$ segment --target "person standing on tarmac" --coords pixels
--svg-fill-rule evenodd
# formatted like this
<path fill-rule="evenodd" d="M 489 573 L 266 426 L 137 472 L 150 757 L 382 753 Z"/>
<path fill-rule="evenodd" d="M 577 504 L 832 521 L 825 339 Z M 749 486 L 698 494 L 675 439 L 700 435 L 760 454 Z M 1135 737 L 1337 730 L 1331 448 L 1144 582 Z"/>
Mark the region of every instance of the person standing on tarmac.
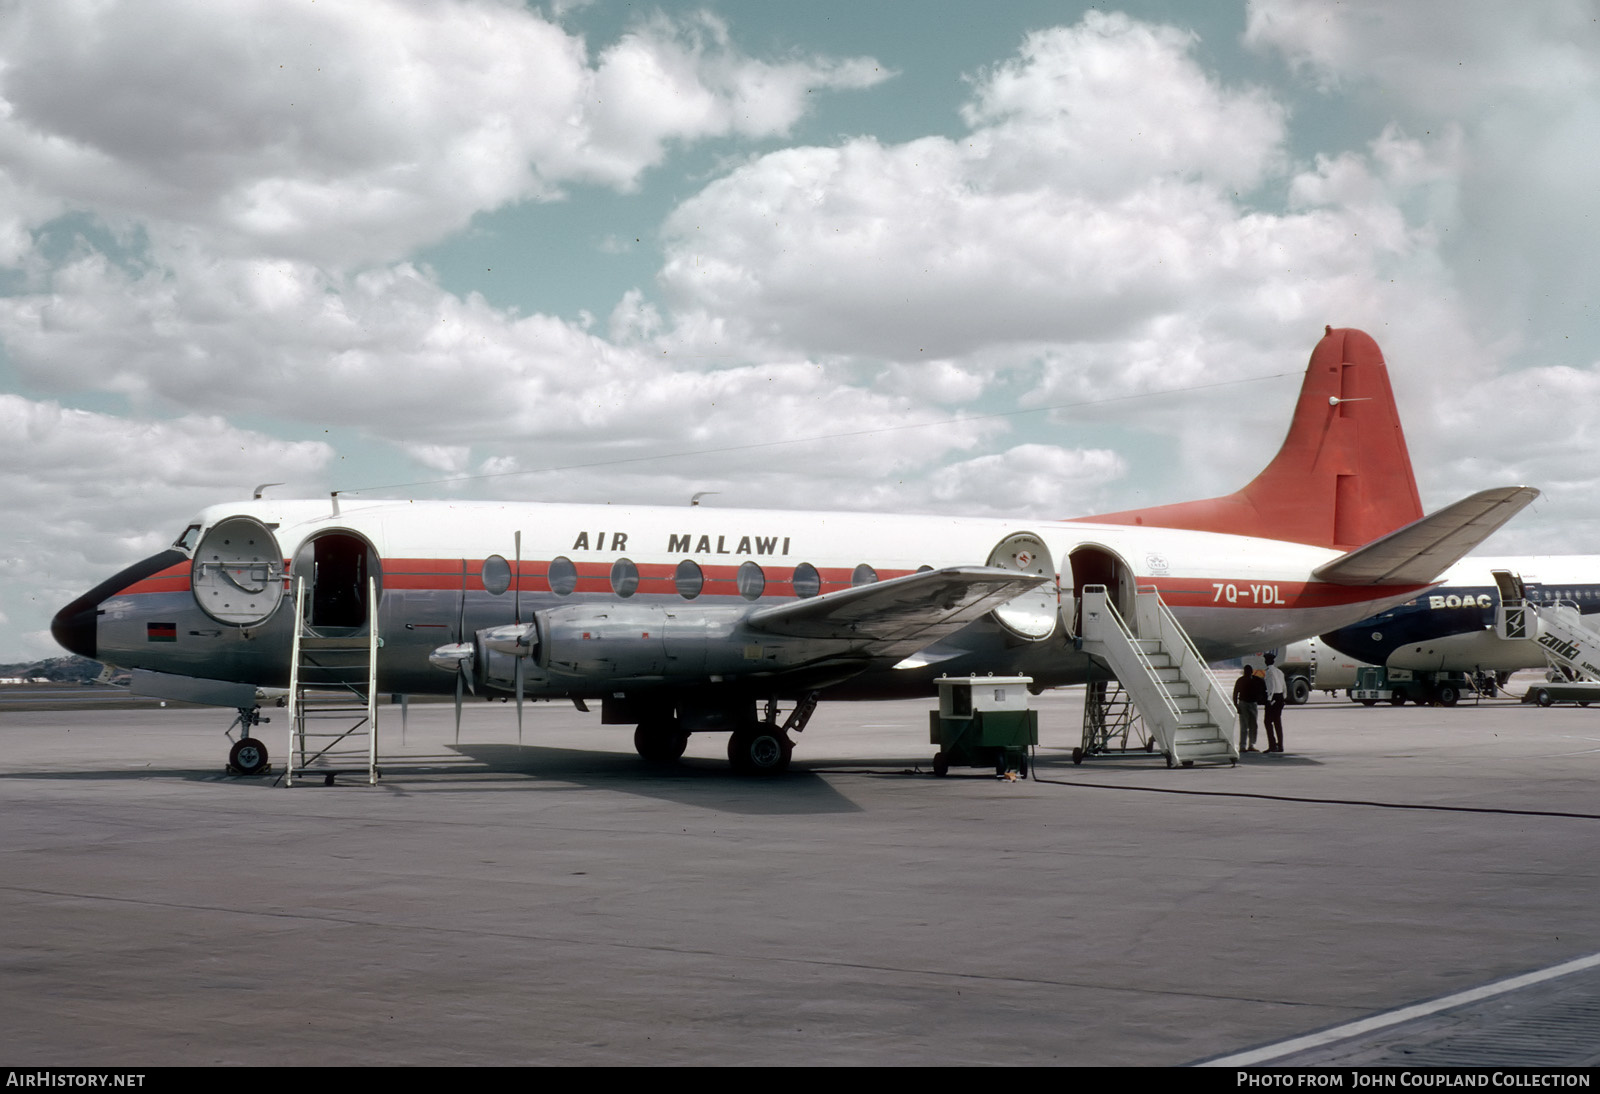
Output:
<path fill-rule="evenodd" d="M 1233 687 L 1233 697 L 1239 717 L 1239 749 L 1241 753 L 1259 751 L 1255 748 L 1258 733 L 1257 716 L 1259 701 L 1265 696 L 1264 687 L 1248 664 L 1242 667 L 1242 674 Z"/>
<path fill-rule="evenodd" d="M 1264 657 L 1266 668 L 1265 674 L 1266 710 L 1264 721 L 1268 739 L 1267 752 L 1284 753 L 1281 716 L 1286 697 L 1286 682 L 1283 672 L 1275 666 L 1275 654 L 1267 653 Z"/>

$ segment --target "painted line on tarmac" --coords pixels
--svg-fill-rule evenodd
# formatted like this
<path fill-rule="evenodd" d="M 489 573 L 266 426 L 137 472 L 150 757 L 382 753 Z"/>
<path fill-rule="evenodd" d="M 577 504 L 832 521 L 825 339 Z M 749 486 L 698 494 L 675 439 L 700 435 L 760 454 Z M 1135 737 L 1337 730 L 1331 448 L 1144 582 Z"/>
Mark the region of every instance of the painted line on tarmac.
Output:
<path fill-rule="evenodd" d="M 1249 1066 L 1265 1063 L 1291 1054 L 1395 1026 L 1414 1019 L 1429 1016 L 1446 1010 L 1538 984 L 1580 971 L 1600 967 L 1600 952 L 1543 969 L 1447 996 L 1425 1003 L 1413 1005 L 1282 1042 L 1198 1063 L 1192 1066 L 1207 1067 Z"/>

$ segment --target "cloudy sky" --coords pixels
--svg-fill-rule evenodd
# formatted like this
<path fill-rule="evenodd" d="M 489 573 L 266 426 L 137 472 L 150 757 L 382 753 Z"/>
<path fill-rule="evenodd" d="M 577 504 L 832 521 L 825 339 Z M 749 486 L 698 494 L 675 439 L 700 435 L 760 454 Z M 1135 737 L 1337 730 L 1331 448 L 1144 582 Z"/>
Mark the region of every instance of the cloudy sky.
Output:
<path fill-rule="evenodd" d="M 1600 8 L 1594 3 L 1328 0 L 1123 4 L 714 0 L 702 6 L 490 0 L 0 0 L 0 661 L 57 653 L 45 627 L 54 609 L 115 569 L 168 544 L 194 510 L 273 480 L 281 496 L 376 488 L 374 494 L 671 503 L 714 489 L 712 504 L 1070 516 L 1223 493 L 1248 480 L 1278 446 L 1309 350 L 1327 324 L 1367 329 L 1388 357 L 1425 503 L 1431 510 L 1483 485 L 1529 482 L 1546 496 L 1489 544 L 1495 551 L 1600 551 Z"/>

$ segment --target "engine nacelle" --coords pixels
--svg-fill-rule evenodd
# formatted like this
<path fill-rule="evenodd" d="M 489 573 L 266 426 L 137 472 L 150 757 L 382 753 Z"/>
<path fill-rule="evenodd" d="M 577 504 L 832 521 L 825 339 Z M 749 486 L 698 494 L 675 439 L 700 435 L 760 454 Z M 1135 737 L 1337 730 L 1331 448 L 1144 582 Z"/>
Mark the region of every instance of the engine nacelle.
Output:
<path fill-rule="evenodd" d="M 737 623 L 737 612 L 680 609 L 661 605 L 641 604 L 637 605 L 579 605 L 542 611 L 536 615 L 538 634 L 536 664 L 551 677 L 638 681 L 693 678 L 728 670 L 730 640 Z"/>
<path fill-rule="evenodd" d="M 606 690 L 649 684 L 697 684 L 756 672 L 791 668 L 838 653 L 846 639 L 779 636 L 746 627 L 741 619 L 746 610 L 649 604 L 577 604 L 535 612 L 531 622 L 485 629 L 476 633 L 476 679 L 494 689 L 513 691 L 520 660 L 525 689 Z"/>

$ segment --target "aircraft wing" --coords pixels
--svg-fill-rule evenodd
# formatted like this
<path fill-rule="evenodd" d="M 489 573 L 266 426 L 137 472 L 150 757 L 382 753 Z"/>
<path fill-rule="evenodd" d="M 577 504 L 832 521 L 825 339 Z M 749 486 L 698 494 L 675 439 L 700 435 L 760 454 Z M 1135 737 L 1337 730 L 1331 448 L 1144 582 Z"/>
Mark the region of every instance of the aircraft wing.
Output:
<path fill-rule="evenodd" d="M 1538 489 L 1520 486 L 1497 488 L 1481 491 L 1318 567 L 1312 574 L 1316 579 L 1338 585 L 1428 584 L 1539 496 Z"/>
<path fill-rule="evenodd" d="M 801 638 L 842 639 L 861 644 L 862 651 L 882 656 L 905 655 L 961 628 L 993 608 L 1051 579 L 993 567 L 960 566 L 932 570 L 761 609 L 743 620 L 751 629 Z"/>

